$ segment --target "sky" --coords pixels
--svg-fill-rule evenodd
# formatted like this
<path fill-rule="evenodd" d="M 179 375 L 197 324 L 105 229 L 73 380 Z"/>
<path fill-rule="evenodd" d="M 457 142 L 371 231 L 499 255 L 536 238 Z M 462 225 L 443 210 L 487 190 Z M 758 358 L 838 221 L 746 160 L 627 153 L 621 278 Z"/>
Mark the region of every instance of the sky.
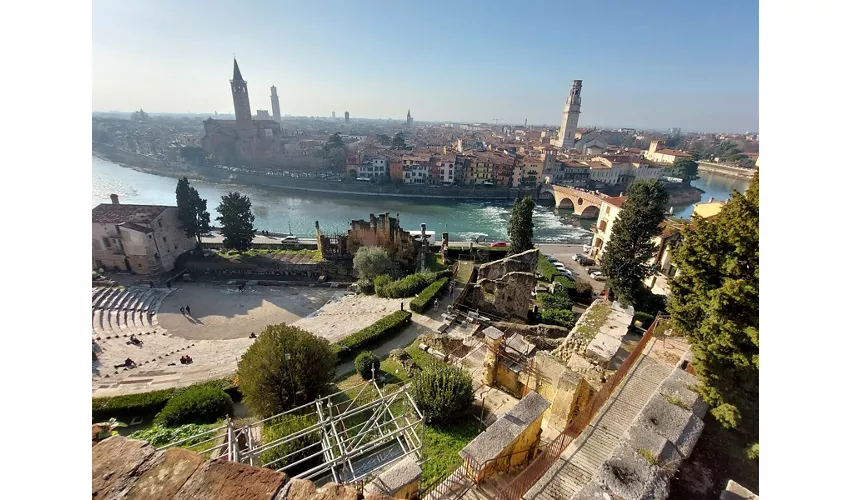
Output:
<path fill-rule="evenodd" d="M 404 119 L 409 108 L 415 120 L 500 123 L 557 125 L 573 80 L 583 80 L 580 127 L 623 127 L 713 132 L 758 131 L 758 2 L 751 0 L 535 1 L 468 0 L 386 1 L 235 1 L 199 0 L 125 2 L 94 0 L 92 6 L 92 111 L 129 111 L 141 108 L 149 112 L 234 113 L 230 89 L 234 54 L 248 86 L 252 110 L 271 109 L 269 86 L 277 86 L 282 114 L 301 116 L 341 116 Z"/>

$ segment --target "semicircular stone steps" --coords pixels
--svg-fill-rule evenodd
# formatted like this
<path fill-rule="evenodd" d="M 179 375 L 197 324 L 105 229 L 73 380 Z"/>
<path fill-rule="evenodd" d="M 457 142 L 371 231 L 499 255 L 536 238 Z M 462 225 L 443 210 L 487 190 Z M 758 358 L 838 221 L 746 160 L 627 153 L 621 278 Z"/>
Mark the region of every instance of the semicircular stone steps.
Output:
<path fill-rule="evenodd" d="M 133 287 L 95 287 L 92 292 L 92 339 L 101 339 L 123 337 L 133 334 L 140 335 L 158 333 L 158 322 L 156 318 L 156 312 L 164 299 L 173 290 L 165 288 Z"/>

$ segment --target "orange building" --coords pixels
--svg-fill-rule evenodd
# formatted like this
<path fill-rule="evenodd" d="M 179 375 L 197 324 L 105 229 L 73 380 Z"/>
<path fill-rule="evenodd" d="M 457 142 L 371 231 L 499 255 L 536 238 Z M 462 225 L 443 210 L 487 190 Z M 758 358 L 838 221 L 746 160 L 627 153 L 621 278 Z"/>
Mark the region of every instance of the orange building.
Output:
<path fill-rule="evenodd" d="M 403 180 L 403 166 L 401 158 L 394 158 L 389 161 L 389 175 L 391 179 L 396 180 Z"/>

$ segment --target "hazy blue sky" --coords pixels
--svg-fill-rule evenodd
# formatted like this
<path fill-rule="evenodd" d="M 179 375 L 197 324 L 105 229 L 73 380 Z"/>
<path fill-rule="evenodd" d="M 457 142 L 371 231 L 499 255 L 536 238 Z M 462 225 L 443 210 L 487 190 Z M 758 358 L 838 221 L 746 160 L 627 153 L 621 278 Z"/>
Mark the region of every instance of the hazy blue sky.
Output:
<path fill-rule="evenodd" d="M 758 3 L 752 0 L 490 1 L 444 0 L 405 1 L 285 1 L 151 0 L 129 1 L 93 0 L 93 111 L 144 109 L 153 112 L 233 112 L 229 83 L 234 53 L 248 83 L 252 109 L 269 109 L 269 86 L 277 85 L 283 114 L 321 116 L 349 111 L 352 117 L 403 118 L 409 107 L 415 119 L 513 123 L 558 124 L 572 80 L 583 79 L 581 126 L 617 126 L 712 131 L 754 131 L 758 129 Z"/>

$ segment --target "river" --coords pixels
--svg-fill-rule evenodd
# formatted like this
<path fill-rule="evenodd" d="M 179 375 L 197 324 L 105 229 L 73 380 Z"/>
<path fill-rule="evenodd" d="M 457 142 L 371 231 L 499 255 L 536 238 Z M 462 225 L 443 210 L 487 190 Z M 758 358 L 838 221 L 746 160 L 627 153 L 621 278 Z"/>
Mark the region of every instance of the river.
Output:
<path fill-rule="evenodd" d="M 418 231 L 420 223 L 426 223 L 428 229 L 438 232 L 448 231 L 452 240 L 464 240 L 477 236 L 484 236 L 491 240 L 507 240 L 507 224 L 513 202 L 476 201 L 466 202 L 446 200 L 434 201 L 393 198 L 377 199 L 306 193 L 294 195 L 254 186 L 234 186 L 192 181 L 193 185 L 208 202 L 208 207 L 215 225 L 216 208 L 222 196 L 235 189 L 249 196 L 256 219 L 255 228 L 279 232 L 290 232 L 301 237 L 315 237 L 314 225 L 317 220 L 325 234 L 347 231 L 352 219 L 368 219 L 369 214 L 388 212 L 399 215 L 402 228 Z M 110 194 L 118 194 L 121 203 L 175 205 L 176 179 L 136 171 L 92 156 L 92 206 L 110 202 Z M 571 210 L 558 210 L 551 207 L 536 206 L 533 215 L 535 241 L 553 243 L 590 244 L 592 235 L 589 229 L 592 220 L 579 220 L 573 217 Z M 726 199 L 732 189 L 745 190 L 747 182 L 718 176 L 703 174 L 692 184 L 707 192 L 702 198 Z M 692 206 L 674 208 L 676 215 L 686 217 L 692 212 Z"/>

